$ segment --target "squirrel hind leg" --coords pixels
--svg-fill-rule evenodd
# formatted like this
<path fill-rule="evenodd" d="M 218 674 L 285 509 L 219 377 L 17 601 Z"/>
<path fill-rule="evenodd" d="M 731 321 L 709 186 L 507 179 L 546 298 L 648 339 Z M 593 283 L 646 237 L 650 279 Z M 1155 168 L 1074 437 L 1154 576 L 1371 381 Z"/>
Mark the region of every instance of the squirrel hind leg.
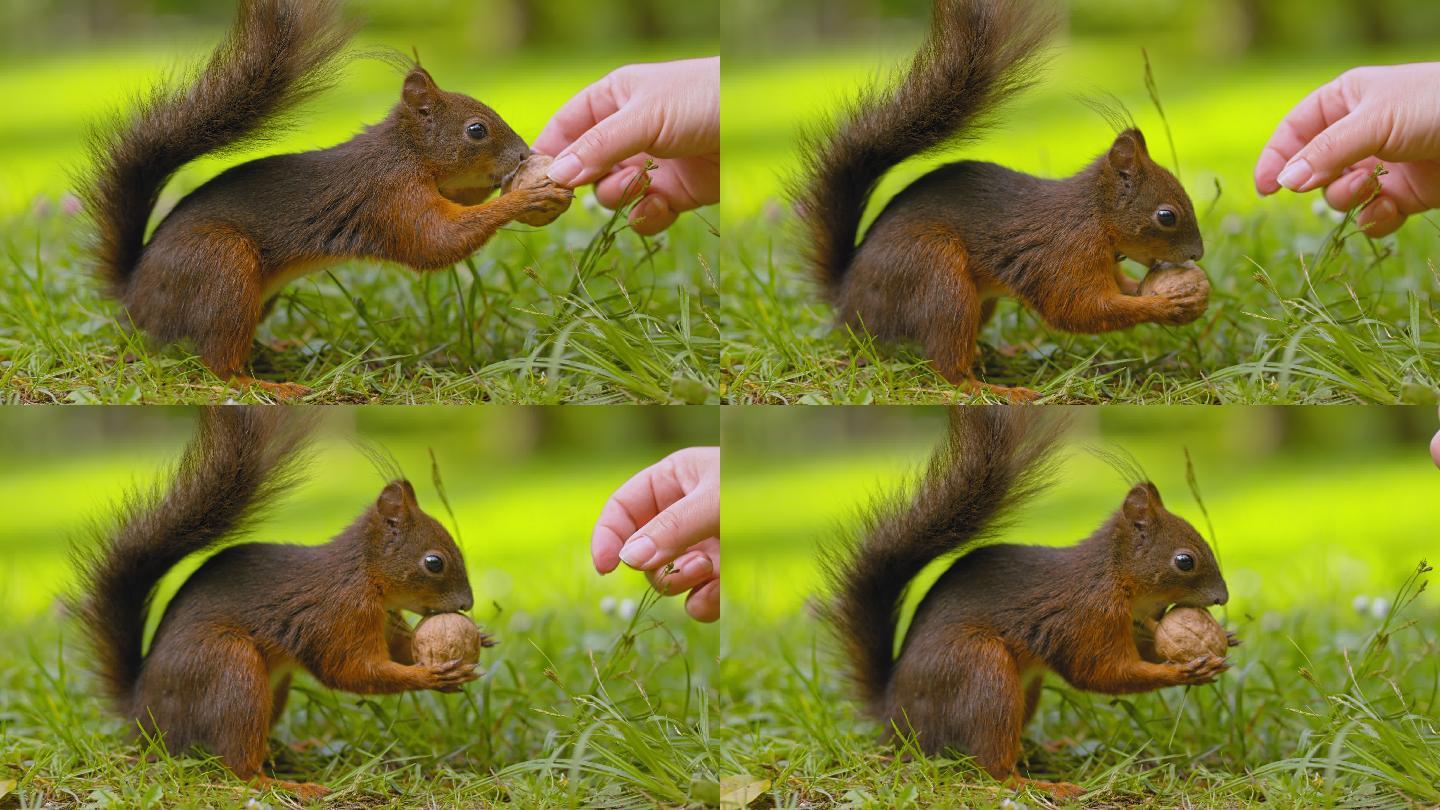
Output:
<path fill-rule="evenodd" d="M 1021 753 L 1021 737 L 1026 705 L 1025 690 L 1016 661 L 1000 639 L 975 636 L 961 631 L 942 639 L 925 639 L 937 643 L 913 644 L 899 661 L 891 686 L 888 713 L 893 723 L 904 732 L 912 729 L 921 748 L 931 755 L 952 749 L 974 758 L 978 765 L 997 780 L 1013 776 Z"/>
<path fill-rule="evenodd" d="M 249 639 L 228 635 L 217 635 L 202 639 L 192 637 L 174 639 L 179 645 L 167 645 L 151 652 L 146 662 L 146 672 L 137 696 L 137 712 L 154 714 L 156 725 L 169 744 L 173 740 L 184 740 L 184 747 L 199 746 L 216 754 L 225 766 L 243 780 L 259 775 L 267 753 L 267 740 L 274 700 L 267 663 L 261 651 Z M 183 693 L 176 693 L 179 684 L 184 684 Z"/>

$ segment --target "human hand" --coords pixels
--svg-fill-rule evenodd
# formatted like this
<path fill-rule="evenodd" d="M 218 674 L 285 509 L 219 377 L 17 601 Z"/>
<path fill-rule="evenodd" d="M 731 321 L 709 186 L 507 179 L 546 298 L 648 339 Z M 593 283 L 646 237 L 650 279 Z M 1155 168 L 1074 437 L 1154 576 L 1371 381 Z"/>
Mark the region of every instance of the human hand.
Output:
<path fill-rule="evenodd" d="M 551 179 L 568 189 L 594 182 L 597 199 L 612 210 L 634 198 L 625 196 L 627 189 L 638 191 L 641 184 L 633 184 L 649 160 L 658 166 L 650 175 L 650 185 L 632 211 L 629 218 L 636 232 L 651 236 L 668 228 L 681 212 L 719 202 L 719 99 L 720 59 L 716 57 L 664 63 L 631 65 L 619 68 L 583 90 L 558 110 L 536 139 L 533 150 L 556 158 L 550 172 Z"/>
<path fill-rule="evenodd" d="M 1365 202 L 1377 188 L 1370 176 L 1379 162 L 1389 173 L 1382 178 L 1380 192 L 1356 220 L 1373 237 L 1385 236 L 1400 228 L 1407 216 L 1440 206 L 1440 62 L 1352 69 L 1309 95 L 1282 120 L 1258 159 L 1255 171 L 1256 189 L 1265 196 L 1284 188 L 1303 193 L 1326 185 L 1326 201 L 1337 210 L 1348 210 Z"/>
<path fill-rule="evenodd" d="M 685 608 L 690 617 L 706 623 L 719 619 L 720 601 L 719 561 L 720 448 L 713 447 L 681 449 L 633 476 L 606 501 L 592 535 L 591 556 L 597 571 L 604 575 L 616 569 L 621 561 L 636 570 L 644 571 L 654 588 L 668 596 L 689 590 Z"/>

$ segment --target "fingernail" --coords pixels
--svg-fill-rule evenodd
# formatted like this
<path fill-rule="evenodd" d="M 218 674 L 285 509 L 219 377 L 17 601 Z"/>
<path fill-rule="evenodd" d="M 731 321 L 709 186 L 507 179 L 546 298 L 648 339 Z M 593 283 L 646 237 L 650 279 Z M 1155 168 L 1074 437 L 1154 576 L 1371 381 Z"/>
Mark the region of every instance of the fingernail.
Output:
<path fill-rule="evenodd" d="M 687 578 L 698 578 L 709 574 L 712 569 L 712 564 L 708 557 L 703 554 L 701 554 L 685 562 L 680 569 L 680 573 Z"/>
<path fill-rule="evenodd" d="M 651 560 L 656 552 L 655 544 L 647 537 L 642 536 L 633 538 L 622 547 L 619 556 L 630 567 L 639 569 Z"/>
<path fill-rule="evenodd" d="M 1305 159 L 1299 159 L 1287 165 L 1277 177 L 1277 182 L 1282 186 L 1292 191 L 1303 191 L 1314 176 L 1314 171 L 1310 164 Z"/>
<path fill-rule="evenodd" d="M 548 177 L 558 185 L 568 186 L 583 172 L 583 166 L 579 158 L 571 153 L 560 158 L 553 163 L 548 173 Z"/>

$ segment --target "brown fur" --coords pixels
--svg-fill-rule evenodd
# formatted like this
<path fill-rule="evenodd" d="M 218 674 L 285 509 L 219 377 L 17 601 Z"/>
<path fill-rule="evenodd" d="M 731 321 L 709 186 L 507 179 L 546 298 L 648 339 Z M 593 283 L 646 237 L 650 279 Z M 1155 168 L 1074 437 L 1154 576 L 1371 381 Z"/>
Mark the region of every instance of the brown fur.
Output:
<path fill-rule="evenodd" d="M 219 175 L 183 199 L 144 244 L 145 227 L 161 189 L 177 169 L 199 157 L 265 138 L 295 105 L 332 83 L 337 59 L 350 35 L 331 0 L 242 0 L 235 28 L 188 87 L 156 89 L 129 118 L 100 131 L 93 144 L 95 167 L 84 194 L 99 234 L 97 256 L 101 273 L 136 325 L 163 343 L 190 339 L 206 364 L 223 379 L 242 378 L 266 300 L 298 276 L 347 259 L 374 258 L 427 270 L 449 267 L 479 249 L 503 226 L 521 215 L 550 208 L 572 193 L 549 184 L 524 188 L 484 201 L 530 152 L 526 144 L 492 109 L 469 97 L 441 90 L 418 65 L 405 78 L 400 101 L 387 118 L 344 144 L 318 151 L 274 156 L 244 163 Z M 466 132 L 476 121 L 486 128 L 479 141 Z"/>
<path fill-rule="evenodd" d="M 74 602 L 98 663 L 98 671 L 118 713 L 147 733 L 160 733 L 170 751 L 207 748 L 243 779 L 258 775 L 265 758 L 267 734 L 286 703 L 292 671 L 302 668 L 327 687 L 364 694 L 430 689 L 451 690 L 476 676 L 473 666 L 454 662 L 432 667 L 414 665 L 408 658 L 408 630 L 396 611 L 428 613 L 468 610 L 473 602 L 462 554 L 440 524 L 420 510 L 409 482 L 393 480 L 355 522 L 323 546 L 242 543 L 217 552 L 189 577 L 168 605 L 146 653 L 142 653 L 143 633 L 156 583 L 180 560 L 231 541 L 292 484 L 308 426 L 281 409 L 220 407 L 203 411 L 199 430 L 165 489 L 130 498 L 96 545 L 80 552 L 81 592 Z M 445 561 L 441 573 L 428 572 L 421 561 L 432 553 Z"/>
<path fill-rule="evenodd" d="M 861 538 L 830 555 L 827 569 L 833 592 L 828 618 L 849 656 L 861 702 L 894 733 L 914 734 L 922 749 L 933 754 L 952 749 L 970 755 L 997 779 L 1013 776 L 1021 749 L 1021 730 L 1036 709 L 1043 672 L 1053 671 L 1077 688 L 1114 695 L 1209 681 L 1226 667 L 1223 659 L 1202 658 L 1185 664 L 1156 663 L 1142 658 L 1134 630 L 1136 620 L 1153 621 L 1170 604 L 1205 606 L 1224 603 L 1229 595 L 1209 547 L 1189 524 L 1165 510 L 1155 487 L 1146 481 L 1133 486 L 1116 512 L 1091 536 L 1073 547 L 1055 548 L 1000 544 L 981 547 L 1029 496 L 1044 486 L 1051 472 L 1058 426 L 1022 409 L 969 407 L 953 410 L 948 438 L 915 486 L 879 501 L 869 510 Z M 963 553 L 931 588 L 918 607 L 897 659 L 893 654 L 899 607 L 911 580 L 931 561 L 957 551 Z M 1195 558 L 1194 570 L 1182 573 L 1172 561 L 1182 550 Z"/>
<path fill-rule="evenodd" d="M 1122 254 L 1143 264 L 1198 260 L 1204 251 L 1189 198 L 1174 176 L 1150 159 L 1139 130 L 1122 131 L 1105 155 L 1071 178 L 1048 181 L 982 162 L 951 163 L 923 176 L 891 200 L 856 248 L 855 241 L 867 203 L 878 181 L 898 163 L 956 141 L 973 138 L 1003 101 L 1031 83 L 1042 44 L 1054 27 L 1053 16 L 1022 0 L 937 0 L 931 35 L 893 91 L 867 90 L 833 129 L 807 138 L 807 173 L 793 193 L 809 233 L 811 264 L 845 323 L 865 329 L 882 340 L 916 340 L 946 379 L 975 388 L 972 372 L 978 334 L 999 296 L 1017 297 L 1057 329 L 1086 333 L 1116 330 L 1147 322 L 1178 324 L 1194 320 L 1204 308 L 1188 298 L 1140 297 L 1116 264 Z M 1154 218 L 1162 204 L 1174 210 L 1178 223 L 1164 228 Z"/>

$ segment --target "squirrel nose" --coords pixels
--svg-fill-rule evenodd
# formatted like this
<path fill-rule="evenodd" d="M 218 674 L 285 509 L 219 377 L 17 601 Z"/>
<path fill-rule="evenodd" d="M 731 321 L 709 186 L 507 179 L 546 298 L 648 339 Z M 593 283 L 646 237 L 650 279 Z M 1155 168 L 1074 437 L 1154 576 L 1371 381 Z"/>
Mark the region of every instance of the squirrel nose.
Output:
<path fill-rule="evenodd" d="M 1198 246 L 1192 250 L 1189 260 L 1197 262 L 1203 258 L 1205 251 L 1203 246 Z"/>

